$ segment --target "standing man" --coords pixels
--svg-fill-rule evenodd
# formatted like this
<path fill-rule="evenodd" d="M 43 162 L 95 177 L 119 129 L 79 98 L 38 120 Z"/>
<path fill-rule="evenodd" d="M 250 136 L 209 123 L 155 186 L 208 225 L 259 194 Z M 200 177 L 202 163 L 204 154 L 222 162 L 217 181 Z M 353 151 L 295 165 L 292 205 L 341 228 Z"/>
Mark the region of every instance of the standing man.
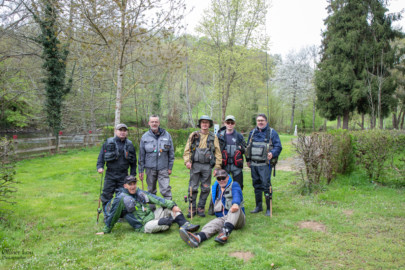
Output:
<path fill-rule="evenodd" d="M 238 183 L 233 181 L 231 177 L 227 174 L 225 170 L 218 170 L 216 176 L 216 181 L 212 187 L 212 200 L 215 206 L 214 207 L 216 218 L 212 220 L 202 228 L 201 232 L 193 234 L 185 228 L 180 228 L 180 236 L 190 247 L 198 247 L 200 243 L 208 239 L 219 232 L 218 236 L 214 240 L 221 244 L 227 243 L 229 236 L 233 230 L 241 229 L 245 224 L 245 216 L 244 203 L 242 191 Z"/>
<path fill-rule="evenodd" d="M 192 198 L 188 198 L 192 200 L 192 206 L 187 216 L 190 217 L 196 213 L 201 217 L 205 217 L 205 206 L 210 191 L 212 167 L 216 170 L 221 168 L 222 159 L 218 139 L 214 133 L 209 130 L 213 125 L 213 120 L 208 116 L 204 115 L 199 118 L 198 127 L 202 130 L 191 133 L 187 141 L 183 155 L 184 163 L 190 171 L 189 189 L 192 188 Z M 198 193 L 198 188 L 200 184 L 201 190 L 197 212 L 196 209 L 196 201 Z"/>
<path fill-rule="evenodd" d="M 160 120 L 158 115 L 153 115 L 149 117 L 149 122 L 150 130 L 143 134 L 140 144 L 138 168 L 140 181 L 143 181 L 145 168 L 146 178 L 148 188 L 148 192 L 156 195 L 157 191 L 156 184 L 159 183 L 159 190 L 164 199 L 171 200 L 172 196 L 169 176 L 172 172 L 174 160 L 174 148 L 171 136 L 167 131 L 160 127 Z"/>
<path fill-rule="evenodd" d="M 105 205 L 112 199 L 114 192 L 123 186 L 125 177 L 128 176 L 128 168 L 130 168 L 130 175 L 135 176 L 136 174 L 136 154 L 135 149 L 131 141 L 127 139 L 128 133 L 128 127 L 124 124 L 118 124 L 115 128 L 115 137 L 109 138 L 107 140 L 103 145 L 100 151 L 97 162 L 97 170 L 101 175 L 104 171 L 104 164 L 106 163 L 107 168 L 104 180 L 104 185 L 101 199 L 104 212 L 105 210 Z"/>
<path fill-rule="evenodd" d="M 272 194 L 270 190 L 271 182 L 271 173 L 272 169 L 271 165 L 271 161 L 277 158 L 283 149 L 277 132 L 268 125 L 266 114 L 257 114 L 256 121 L 257 127 L 250 132 L 248 140 L 248 144 L 246 154 L 247 164 L 251 169 L 251 174 L 253 185 L 255 191 L 256 207 L 251 213 L 257 213 L 262 211 L 262 195 L 264 192 L 267 207 L 266 216 L 270 216 L 270 201 Z"/>
<path fill-rule="evenodd" d="M 222 155 L 222 167 L 228 174 L 232 174 L 233 181 L 238 182 L 243 191 L 243 155 L 245 152 L 246 147 L 246 143 L 242 135 L 235 130 L 236 121 L 234 115 L 228 115 L 225 119 L 224 123 L 224 127 L 219 130 L 217 135 L 219 140 L 220 148 Z"/>

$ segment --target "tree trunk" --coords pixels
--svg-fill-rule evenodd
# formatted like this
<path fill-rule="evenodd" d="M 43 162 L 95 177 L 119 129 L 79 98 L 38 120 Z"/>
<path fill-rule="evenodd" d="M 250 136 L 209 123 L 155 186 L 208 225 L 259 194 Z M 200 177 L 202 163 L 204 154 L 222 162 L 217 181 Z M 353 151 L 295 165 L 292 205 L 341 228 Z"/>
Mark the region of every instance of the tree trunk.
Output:
<path fill-rule="evenodd" d="M 195 128 L 195 124 L 192 117 L 192 112 L 189 95 L 189 88 L 188 71 L 188 63 L 186 63 L 186 95 L 187 109 L 188 121 L 190 125 L 194 128 Z"/>
<path fill-rule="evenodd" d="M 293 95 L 292 106 L 291 113 L 290 128 L 290 133 L 293 132 L 294 118 L 296 102 L 296 90 L 295 90 Z"/>
<path fill-rule="evenodd" d="M 363 112 L 361 115 L 361 130 L 364 130 L 365 114 Z"/>
<path fill-rule="evenodd" d="M 393 127 L 394 129 L 398 129 L 398 124 L 397 119 L 396 112 L 392 112 L 392 121 Z"/>
<path fill-rule="evenodd" d="M 116 99 L 115 118 L 114 126 L 118 125 L 121 122 L 120 117 L 122 105 L 122 97 L 123 83 L 124 71 L 122 66 L 119 66 L 117 72 L 117 84 Z"/>
<path fill-rule="evenodd" d="M 344 129 L 348 130 L 349 128 L 349 113 L 347 110 L 345 113 L 344 111 L 343 122 L 343 129 Z"/>
<path fill-rule="evenodd" d="M 314 97 L 313 102 L 313 120 L 312 118 L 313 122 L 312 124 L 313 130 L 314 133 L 315 131 L 315 126 L 316 112 L 316 108 L 315 103 L 316 101 Z"/>
<path fill-rule="evenodd" d="M 340 129 L 341 127 L 341 116 L 338 116 L 337 119 L 337 129 Z"/>

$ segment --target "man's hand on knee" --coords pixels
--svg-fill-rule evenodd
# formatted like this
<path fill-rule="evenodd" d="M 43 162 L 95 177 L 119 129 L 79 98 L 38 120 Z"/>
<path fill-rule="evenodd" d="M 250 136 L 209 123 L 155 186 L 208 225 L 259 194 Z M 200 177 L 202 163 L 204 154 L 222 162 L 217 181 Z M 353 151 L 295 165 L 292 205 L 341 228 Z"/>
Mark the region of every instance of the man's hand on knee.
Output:
<path fill-rule="evenodd" d="M 234 203 L 230 209 L 230 212 L 234 213 L 238 211 L 239 209 L 239 205 L 235 204 Z"/>

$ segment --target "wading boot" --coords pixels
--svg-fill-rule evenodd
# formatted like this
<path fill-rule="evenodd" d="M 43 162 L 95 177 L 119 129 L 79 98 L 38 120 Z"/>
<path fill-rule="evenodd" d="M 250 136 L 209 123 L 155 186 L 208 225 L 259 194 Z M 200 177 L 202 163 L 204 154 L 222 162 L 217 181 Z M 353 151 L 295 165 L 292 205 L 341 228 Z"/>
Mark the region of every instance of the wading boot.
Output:
<path fill-rule="evenodd" d="M 229 237 L 229 236 L 234 228 L 234 226 L 230 223 L 226 222 L 228 223 L 225 223 L 223 228 L 222 229 L 222 230 L 219 234 L 215 239 L 215 241 L 221 244 L 226 244 Z"/>
<path fill-rule="evenodd" d="M 185 230 L 184 228 L 180 228 L 179 232 L 182 239 L 184 241 L 191 247 L 196 248 L 199 246 L 200 242 L 200 240 L 198 236 Z"/>
<path fill-rule="evenodd" d="M 257 193 L 255 192 L 256 208 L 253 210 L 249 212 L 252 213 L 258 213 L 263 211 L 262 204 L 262 193 Z"/>
<path fill-rule="evenodd" d="M 205 217 L 206 216 L 205 213 L 205 209 L 199 208 L 197 210 L 197 215 L 201 217 Z"/>

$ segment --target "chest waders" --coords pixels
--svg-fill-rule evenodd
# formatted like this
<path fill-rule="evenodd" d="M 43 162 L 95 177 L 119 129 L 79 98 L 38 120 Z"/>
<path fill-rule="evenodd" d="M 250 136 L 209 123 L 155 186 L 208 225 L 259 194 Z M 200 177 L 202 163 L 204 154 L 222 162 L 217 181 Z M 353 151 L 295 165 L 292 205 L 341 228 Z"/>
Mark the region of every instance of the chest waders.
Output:
<path fill-rule="evenodd" d="M 271 138 L 272 133 L 273 129 L 269 127 L 267 128 L 265 140 L 264 142 L 254 142 L 253 140 L 254 134 L 256 129 L 253 130 L 247 149 L 247 155 L 249 159 L 255 163 L 260 166 L 269 166 L 269 170 L 273 169 L 273 176 L 275 176 L 276 165 L 279 157 L 274 157 L 269 161 L 267 158 L 268 153 L 274 148 Z M 265 190 L 264 192 L 267 210 L 265 215 L 272 217 L 272 187 L 270 182 L 269 190 Z M 256 199 L 256 208 L 250 213 L 257 213 L 262 211 L 261 202 L 261 195 L 255 193 Z"/>

